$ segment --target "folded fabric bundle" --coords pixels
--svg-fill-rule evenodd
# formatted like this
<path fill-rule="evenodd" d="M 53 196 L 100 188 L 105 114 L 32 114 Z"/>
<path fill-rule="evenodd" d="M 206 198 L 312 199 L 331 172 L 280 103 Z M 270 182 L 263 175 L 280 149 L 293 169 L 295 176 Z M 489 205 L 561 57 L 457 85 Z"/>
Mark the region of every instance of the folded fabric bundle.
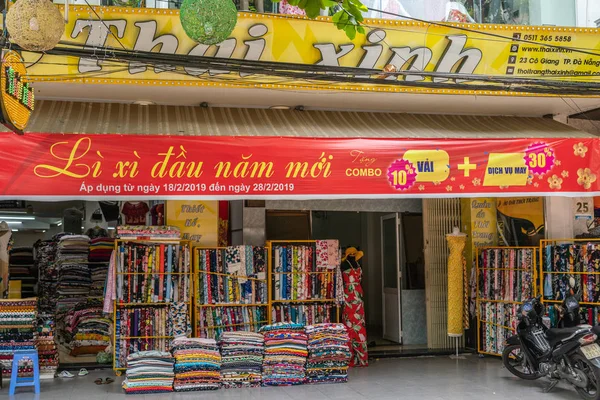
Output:
<path fill-rule="evenodd" d="M 169 226 L 130 226 L 126 225 L 124 226 L 118 226 L 117 231 L 118 237 L 122 239 L 135 239 L 139 237 L 142 237 L 150 239 L 178 239 L 182 236 L 179 227 Z"/>
<path fill-rule="evenodd" d="M 72 298 L 76 299 L 75 303 L 85 301 L 89 295 L 92 282 L 90 271 L 88 266 L 89 238 L 83 235 L 63 235 L 58 240 L 56 258 L 55 262 L 58 264 L 57 292 L 59 296 L 57 304 L 57 311 L 67 310 L 72 307 L 73 303 Z"/>
<path fill-rule="evenodd" d="M 41 313 L 53 314 L 56 309 L 58 278 L 58 273 L 57 264 L 55 260 L 57 248 L 57 241 L 52 239 L 43 241 L 39 240 L 34 244 L 34 263 L 38 271 L 39 276 L 38 287 L 38 306 Z"/>
<path fill-rule="evenodd" d="M 112 330 L 112 320 L 103 316 L 102 303 L 98 300 L 90 300 L 75 305 L 73 309 L 67 312 L 62 319 L 63 323 L 63 327 L 62 338 L 66 347 L 70 349 L 72 356 L 87 355 L 94 355 L 105 350 L 111 344 Z"/>
<path fill-rule="evenodd" d="M 292 323 L 279 323 L 262 327 L 260 331 L 264 336 L 265 345 L 262 381 L 264 385 L 275 386 L 294 385 L 303 384 L 305 377 L 305 364 L 308 353 L 307 348 L 307 337 L 304 331 L 304 325 Z"/>
<path fill-rule="evenodd" d="M 223 388 L 254 387 L 261 386 L 262 376 L 262 369 L 264 349 L 264 338 L 262 334 L 250 332 L 238 331 L 236 332 L 226 332 L 222 334 L 220 341 L 221 354 L 222 358 L 221 371 L 221 380 Z"/>
<path fill-rule="evenodd" d="M 38 353 L 40 376 L 41 379 L 49 379 L 54 378 L 58 367 L 59 357 L 58 348 L 55 341 L 55 333 L 54 314 L 42 314 L 38 316 L 37 325 L 37 336 L 36 345 Z"/>
<path fill-rule="evenodd" d="M 33 248 L 29 247 L 17 247 L 10 250 L 9 255 L 9 281 L 21 281 L 21 298 L 27 298 L 35 296 L 34 288 L 38 280 L 38 274 L 34 264 Z"/>
<path fill-rule="evenodd" d="M 126 377 L 122 386 L 127 394 L 136 394 L 167 393 L 173 391 L 174 371 L 174 360 L 172 356 L 169 352 L 152 351 L 146 351 L 130 354 L 127 358 L 127 364 Z"/>
<path fill-rule="evenodd" d="M 345 324 L 327 323 L 306 326 L 305 330 L 308 340 L 308 356 L 306 364 L 306 383 L 324 383 L 347 382 L 348 377 L 347 373 L 351 356 L 349 345 L 349 337 Z"/>
<path fill-rule="evenodd" d="M 10 376 L 12 368 L 12 361 L 14 352 L 20 350 L 35 350 L 36 332 L 35 327 L 37 303 L 37 299 L 32 298 L 30 299 L 10 299 L 0 300 L 0 368 L 2 368 L 4 376 Z M 19 365 L 19 376 L 31 376 L 33 372 L 32 362 L 24 362 Z"/>
<path fill-rule="evenodd" d="M 187 391 L 216 390 L 220 388 L 221 376 L 220 378 L 221 360 L 221 356 L 215 339 L 195 338 L 177 337 L 172 342 L 172 353 L 176 360 L 174 368 L 175 374 L 174 387 L 175 391 Z"/>
<path fill-rule="evenodd" d="M 105 237 L 100 237 L 91 239 L 89 249 L 88 262 L 91 278 L 90 294 L 93 296 L 100 296 L 104 294 L 104 290 L 106 283 L 110 258 L 114 247 L 114 239 Z"/>

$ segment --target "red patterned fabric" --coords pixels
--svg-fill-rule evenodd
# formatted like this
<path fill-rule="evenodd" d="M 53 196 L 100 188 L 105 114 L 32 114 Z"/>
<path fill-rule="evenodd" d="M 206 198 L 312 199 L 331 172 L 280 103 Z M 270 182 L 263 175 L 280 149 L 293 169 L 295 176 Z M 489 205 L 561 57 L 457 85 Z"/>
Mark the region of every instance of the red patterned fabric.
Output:
<path fill-rule="evenodd" d="M 363 297 L 363 290 L 361 285 L 362 273 L 362 268 L 351 268 L 342 272 L 344 283 L 344 304 L 342 317 L 343 321 L 347 328 L 350 338 L 350 347 L 352 355 L 349 366 L 360 367 L 368 366 L 368 361 L 367 338 L 365 323 L 365 315 Z"/>

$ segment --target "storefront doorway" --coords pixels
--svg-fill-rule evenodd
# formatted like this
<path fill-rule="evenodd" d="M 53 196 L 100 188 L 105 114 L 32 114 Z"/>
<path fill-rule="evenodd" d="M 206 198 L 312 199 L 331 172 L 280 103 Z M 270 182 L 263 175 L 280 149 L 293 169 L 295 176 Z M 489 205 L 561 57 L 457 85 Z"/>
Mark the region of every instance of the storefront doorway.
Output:
<path fill-rule="evenodd" d="M 292 237 L 308 239 L 337 239 L 343 252 L 351 246 L 365 253 L 361 263 L 369 353 L 373 355 L 396 355 L 408 352 L 418 353 L 427 352 L 427 318 L 425 296 L 423 221 L 420 205 L 421 201 L 416 199 L 396 203 L 397 209 L 410 211 L 399 212 L 351 211 L 325 211 L 316 207 L 335 208 L 327 201 L 267 202 L 267 207 L 271 204 L 280 210 L 266 210 L 266 224 L 267 240 L 288 240 Z M 374 209 L 378 202 L 381 210 L 392 209 L 386 201 L 373 200 L 363 205 L 365 209 Z M 357 204 L 339 203 L 338 208 L 348 205 L 348 209 L 357 209 Z"/>

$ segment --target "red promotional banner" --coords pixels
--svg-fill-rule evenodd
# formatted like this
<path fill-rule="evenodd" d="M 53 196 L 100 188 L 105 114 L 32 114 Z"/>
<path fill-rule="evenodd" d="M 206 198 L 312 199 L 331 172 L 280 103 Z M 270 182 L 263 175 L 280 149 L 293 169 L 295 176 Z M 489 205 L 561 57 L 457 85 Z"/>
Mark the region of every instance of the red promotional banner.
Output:
<path fill-rule="evenodd" d="M 22 136 L 0 133 L 0 197 L 18 199 L 41 198 L 99 198 L 189 198 L 221 199 L 236 198 L 374 198 L 443 196 L 462 197 L 486 194 L 498 196 L 520 194 L 575 195 L 600 193 L 600 184 L 596 175 L 600 169 L 600 141 L 596 139 L 331 139 L 279 137 L 216 137 L 125 135 L 29 134 Z"/>

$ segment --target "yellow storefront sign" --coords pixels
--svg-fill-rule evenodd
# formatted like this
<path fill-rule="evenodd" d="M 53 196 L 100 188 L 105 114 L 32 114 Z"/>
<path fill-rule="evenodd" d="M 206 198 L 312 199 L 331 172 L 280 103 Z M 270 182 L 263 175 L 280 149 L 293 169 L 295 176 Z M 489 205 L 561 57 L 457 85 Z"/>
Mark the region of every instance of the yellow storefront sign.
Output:
<path fill-rule="evenodd" d="M 29 73 L 34 80 L 104 84 L 115 83 L 122 84 L 242 87 L 288 89 L 358 90 L 472 94 L 516 94 L 512 92 L 480 90 L 480 83 L 468 81 L 471 75 L 515 77 L 538 77 L 593 81 L 600 75 L 600 56 L 580 53 L 577 49 L 594 49 L 600 46 L 599 29 L 512 26 L 506 25 L 450 24 L 446 26 L 401 20 L 366 20 L 367 34 L 349 40 L 343 31 L 337 30 L 328 18 L 322 17 L 314 21 L 292 16 L 240 13 L 237 25 L 231 37 L 218 45 L 208 46 L 196 43 L 187 37 L 181 26 L 177 10 L 105 7 L 78 7 L 71 7 L 69 20 L 62 40 L 91 48 L 108 46 L 112 48 L 255 61 L 281 62 L 336 67 L 340 66 L 369 69 L 381 69 L 389 63 L 410 74 L 387 78 L 401 80 L 404 85 L 310 82 L 302 80 L 231 71 L 225 66 L 208 70 L 191 65 L 184 68 L 165 65 L 149 66 L 142 63 L 119 63 L 82 58 L 45 55 L 38 62 L 39 54 L 25 53 L 26 61 L 32 63 Z M 422 75 L 423 71 L 438 74 L 455 73 L 466 76 L 458 82 L 470 85 L 474 90 L 452 90 L 456 80 Z M 446 87 L 424 89 L 414 85 L 423 81 L 446 85 Z"/>
<path fill-rule="evenodd" d="M 475 250 L 478 248 L 488 247 L 497 245 L 498 239 L 497 229 L 496 202 L 496 198 L 475 198 L 473 199 L 469 199 L 470 203 L 471 240 L 472 248 L 472 253 L 475 254 Z"/>
<path fill-rule="evenodd" d="M 218 240 L 218 201 L 191 201 L 167 200 L 166 205 L 166 213 L 167 225 L 179 227 L 181 233 L 182 239 L 191 241 L 194 245 L 199 246 L 212 247 L 217 246 Z"/>

